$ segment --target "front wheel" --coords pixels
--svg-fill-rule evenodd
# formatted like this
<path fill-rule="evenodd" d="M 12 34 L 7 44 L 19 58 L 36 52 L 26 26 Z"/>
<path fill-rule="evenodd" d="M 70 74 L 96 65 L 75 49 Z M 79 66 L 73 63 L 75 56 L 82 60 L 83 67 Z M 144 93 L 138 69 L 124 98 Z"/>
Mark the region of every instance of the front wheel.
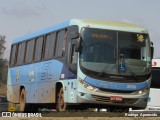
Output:
<path fill-rule="evenodd" d="M 56 106 L 57 104 L 56 108 L 57 106 L 57 111 L 63 112 L 61 111 L 66 111 L 66 102 L 64 102 L 64 96 L 63 87 L 61 87 L 58 92 L 57 95 L 57 99 Z"/>

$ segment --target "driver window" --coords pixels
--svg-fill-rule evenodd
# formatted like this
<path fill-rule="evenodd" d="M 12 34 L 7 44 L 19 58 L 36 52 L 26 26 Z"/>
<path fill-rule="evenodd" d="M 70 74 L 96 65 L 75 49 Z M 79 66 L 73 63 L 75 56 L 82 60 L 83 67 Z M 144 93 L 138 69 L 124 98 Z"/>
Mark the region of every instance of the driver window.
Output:
<path fill-rule="evenodd" d="M 72 64 L 76 64 L 77 62 L 77 52 L 75 52 L 75 45 L 76 44 L 72 45 L 72 51 L 71 58 L 71 62 Z"/>

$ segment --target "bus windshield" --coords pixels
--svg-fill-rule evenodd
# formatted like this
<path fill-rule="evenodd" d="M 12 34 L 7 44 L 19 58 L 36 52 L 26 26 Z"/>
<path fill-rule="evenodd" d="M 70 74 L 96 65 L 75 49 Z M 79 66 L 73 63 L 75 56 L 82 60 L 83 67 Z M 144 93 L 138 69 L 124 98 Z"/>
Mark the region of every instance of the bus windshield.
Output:
<path fill-rule="evenodd" d="M 149 46 L 148 40 L 149 42 L 147 34 L 138 33 L 120 32 L 108 30 L 91 28 L 83 28 L 82 33 L 82 49 L 80 55 L 80 65 L 83 72 L 87 72 L 87 71 L 91 72 L 95 72 L 108 74 L 129 75 L 142 75 L 146 74 L 150 71 L 150 67 L 147 62 L 147 58 L 149 57 L 149 53 L 148 55 L 145 48 Z"/>

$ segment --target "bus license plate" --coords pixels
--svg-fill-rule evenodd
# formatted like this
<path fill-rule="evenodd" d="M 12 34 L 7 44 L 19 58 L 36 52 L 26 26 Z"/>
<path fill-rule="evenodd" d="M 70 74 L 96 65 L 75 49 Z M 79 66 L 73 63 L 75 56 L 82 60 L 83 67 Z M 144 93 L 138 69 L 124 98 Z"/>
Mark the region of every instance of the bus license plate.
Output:
<path fill-rule="evenodd" d="M 111 96 L 110 99 L 110 101 L 115 102 L 122 102 L 123 98 L 118 96 Z"/>

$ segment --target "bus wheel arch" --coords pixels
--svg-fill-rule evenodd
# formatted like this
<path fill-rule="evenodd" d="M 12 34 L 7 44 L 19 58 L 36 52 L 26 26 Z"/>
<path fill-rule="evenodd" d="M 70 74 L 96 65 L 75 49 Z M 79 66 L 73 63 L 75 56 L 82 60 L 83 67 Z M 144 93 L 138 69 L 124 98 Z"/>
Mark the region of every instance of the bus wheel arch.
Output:
<path fill-rule="evenodd" d="M 64 103 L 64 94 L 63 87 L 62 83 L 58 82 L 56 85 L 56 107 L 57 111 L 62 112 L 62 111 L 66 111 L 67 104 L 66 103 L 65 101 Z"/>

